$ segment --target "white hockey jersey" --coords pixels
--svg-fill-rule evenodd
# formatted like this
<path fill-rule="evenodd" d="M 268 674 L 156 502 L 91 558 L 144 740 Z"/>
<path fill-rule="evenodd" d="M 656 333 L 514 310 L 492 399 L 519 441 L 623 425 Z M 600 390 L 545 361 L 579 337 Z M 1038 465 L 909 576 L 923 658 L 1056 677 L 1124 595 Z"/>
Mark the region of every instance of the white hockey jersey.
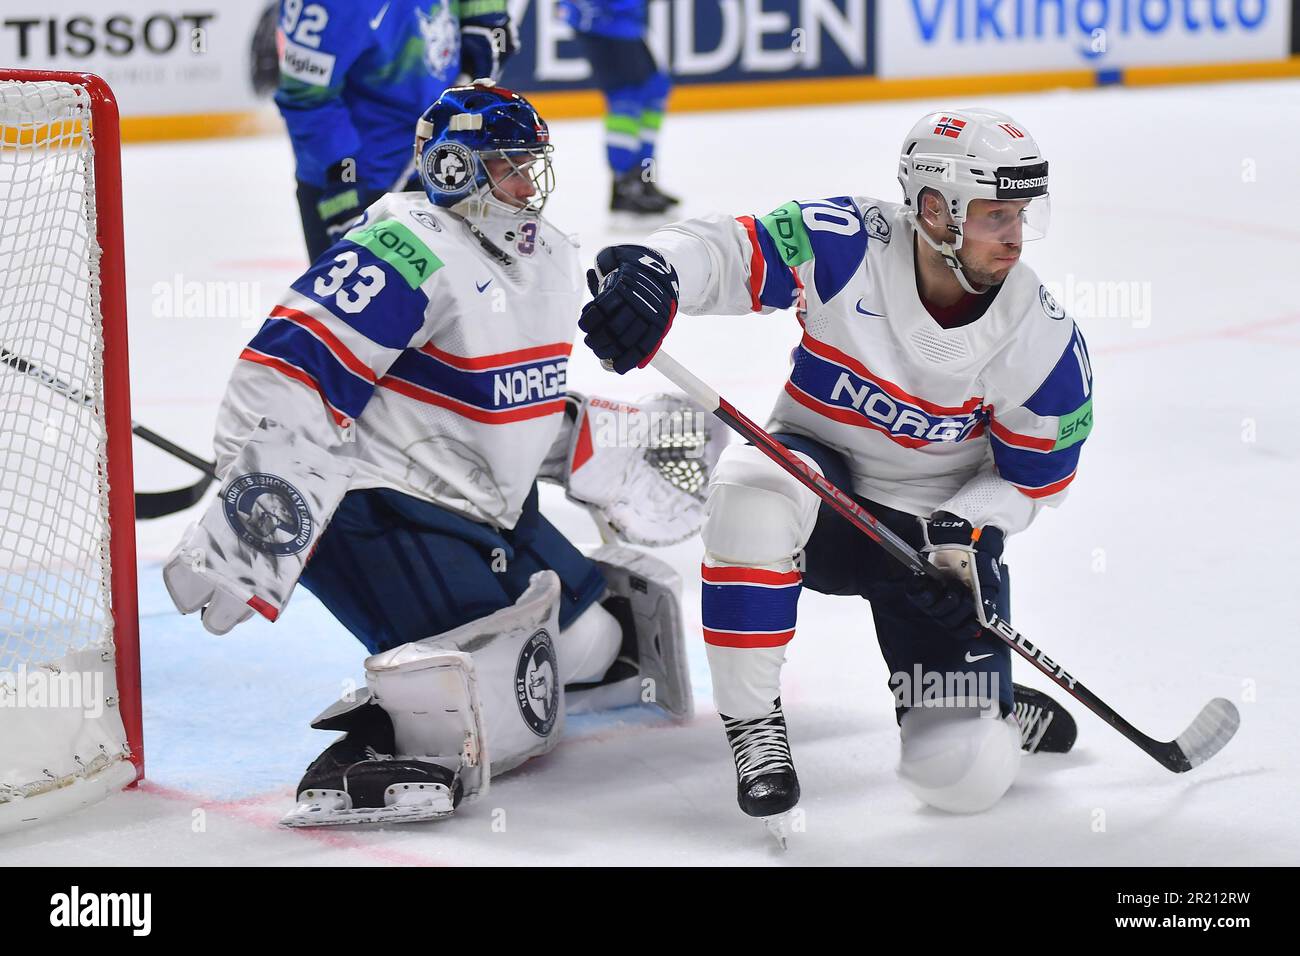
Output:
<path fill-rule="evenodd" d="M 265 416 L 306 434 L 318 445 L 358 460 L 359 476 L 352 486 L 392 488 L 502 528 L 513 528 L 542 463 L 561 427 L 568 361 L 581 304 L 577 245 L 545 222 L 496 213 L 478 226 L 513 262 L 508 266 L 484 248 L 462 219 L 428 202 L 420 192 L 384 196 L 347 235 L 298 279 L 240 356 L 219 412 L 215 443 L 221 475 L 259 420 Z"/>
<path fill-rule="evenodd" d="M 915 237 L 904 206 L 863 197 L 840 197 L 787 203 L 767 216 L 707 217 L 672 224 L 657 231 L 646 241 L 676 267 L 681 285 L 679 308 L 687 313 L 730 314 L 795 307 L 804 332 L 793 353 L 790 374 L 767 428 L 807 435 L 839 451 L 848 460 L 856 494 L 912 514 L 927 515 L 940 508 L 1011 533 L 1026 527 L 1042 504 L 1059 504 L 1076 471 L 1081 447 L 1092 425 L 1090 364 L 1083 337 L 1028 266 L 1017 263 L 980 319 L 959 328 L 943 329 L 926 310 L 918 293 L 913 253 Z"/>

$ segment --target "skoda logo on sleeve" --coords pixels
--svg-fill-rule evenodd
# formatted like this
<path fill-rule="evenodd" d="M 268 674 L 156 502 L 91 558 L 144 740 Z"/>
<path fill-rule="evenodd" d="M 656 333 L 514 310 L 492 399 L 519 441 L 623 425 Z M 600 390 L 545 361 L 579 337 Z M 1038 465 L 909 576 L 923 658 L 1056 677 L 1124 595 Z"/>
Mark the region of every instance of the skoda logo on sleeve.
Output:
<path fill-rule="evenodd" d="M 521 650 L 516 669 L 515 686 L 516 701 L 523 719 L 532 732 L 541 737 L 547 737 L 555 725 L 559 710 L 559 692 L 558 671 L 552 639 L 547 629 L 539 629 L 529 639 Z"/>
<path fill-rule="evenodd" d="M 1066 314 L 1064 309 L 1060 306 L 1044 285 L 1040 285 L 1040 302 L 1046 315 L 1050 318 L 1056 320 L 1060 320 L 1064 319 Z"/>
<path fill-rule="evenodd" d="M 451 195 L 463 192 L 471 185 L 473 178 L 473 157 L 469 150 L 461 144 L 453 142 L 443 142 L 425 153 L 423 161 L 423 178 L 438 191 Z"/>
<path fill-rule="evenodd" d="M 310 510 L 303 495 L 293 486 L 278 476 L 262 473 L 251 473 L 239 477 L 228 486 L 223 495 L 223 508 L 228 523 L 242 542 L 257 551 L 274 556 L 287 556 L 299 553 L 306 548 L 312 537 L 314 525 Z"/>

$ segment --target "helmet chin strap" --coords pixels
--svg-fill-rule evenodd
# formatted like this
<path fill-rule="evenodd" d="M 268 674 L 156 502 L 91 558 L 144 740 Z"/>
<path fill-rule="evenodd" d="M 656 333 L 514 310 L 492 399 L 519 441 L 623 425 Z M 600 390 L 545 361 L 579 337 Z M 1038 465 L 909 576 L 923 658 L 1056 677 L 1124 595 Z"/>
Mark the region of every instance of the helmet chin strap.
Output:
<path fill-rule="evenodd" d="M 978 295 L 985 294 L 989 288 L 979 289 L 974 288 L 965 275 L 962 265 L 956 254 L 955 248 L 948 242 L 940 243 L 933 239 L 917 220 L 915 211 L 911 215 L 913 228 L 932 249 L 938 252 L 948 266 L 952 269 L 959 284 L 967 293 Z"/>

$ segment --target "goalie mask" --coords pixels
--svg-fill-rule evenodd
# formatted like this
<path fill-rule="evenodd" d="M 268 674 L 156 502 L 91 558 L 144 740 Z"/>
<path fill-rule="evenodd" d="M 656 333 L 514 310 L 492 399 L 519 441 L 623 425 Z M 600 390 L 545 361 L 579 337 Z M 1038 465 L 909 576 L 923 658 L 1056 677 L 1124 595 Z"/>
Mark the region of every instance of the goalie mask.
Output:
<path fill-rule="evenodd" d="M 905 137 L 899 161 L 899 181 L 917 233 L 945 259 L 966 292 L 976 292 L 965 275 L 956 253 L 966 239 L 1017 244 L 1044 237 L 1049 224 L 1048 165 L 1032 136 L 1006 114 L 983 108 L 934 112 L 922 118 Z M 943 200 L 946 216 L 935 218 L 924 202 L 924 192 L 933 192 Z M 945 229 L 945 240 L 935 240 L 917 220 Z"/>
<path fill-rule="evenodd" d="M 431 201 L 469 218 L 479 218 L 491 207 L 515 216 L 538 216 L 554 186 L 548 126 L 529 102 L 519 94 L 480 80 L 469 86 L 447 89 L 416 123 L 415 160 L 423 188 Z M 519 181 L 528 185 L 519 189 Z"/>

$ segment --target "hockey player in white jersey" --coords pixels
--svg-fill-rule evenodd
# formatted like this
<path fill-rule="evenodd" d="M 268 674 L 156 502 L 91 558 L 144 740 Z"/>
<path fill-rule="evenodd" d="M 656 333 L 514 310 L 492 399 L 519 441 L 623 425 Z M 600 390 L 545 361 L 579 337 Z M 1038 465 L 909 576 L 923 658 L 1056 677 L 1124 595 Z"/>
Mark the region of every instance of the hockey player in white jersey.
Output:
<path fill-rule="evenodd" d="M 767 426 L 774 436 L 953 576 L 946 588 L 905 570 L 751 445 L 728 447 L 712 476 L 703 536 L 702 617 L 717 706 L 735 757 L 740 807 L 751 816 L 773 817 L 791 809 L 800 797 L 779 693 L 786 645 L 794 638 L 800 589 L 867 598 L 891 679 L 901 734 L 900 779 L 924 803 L 954 813 L 991 807 L 1014 782 L 1022 751 L 1044 746 L 1045 715 L 1069 732 L 1046 749 L 1064 750 L 1073 742 L 1073 721 L 1042 694 L 1013 692 L 1009 648 L 979 631 L 990 610 L 1009 620 L 1009 579 L 1001 559 L 1005 537 L 1025 529 L 1044 505 L 1059 505 L 1075 475 L 1082 444 L 1092 425 L 1090 368 L 1083 336 L 1029 267 L 1020 262 L 1023 244 L 1044 234 L 1048 217 L 1048 164 L 1029 132 L 1005 114 L 970 108 L 926 115 L 907 135 L 898 161 L 903 204 L 859 196 L 787 203 L 766 216 L 712 216 L 666 225 L 639 245 L 605 248 L 587 278 L 593 295 L 580 320 L 589 346 L 620 374 L 651 361 L 677 313 L 736 314 L 794 308 L 801 328 L 789 376 Z"/>
<path fill-rule="evenodd" d="M 581 300 L 576 245 L 540 215 L 553 183 L 548 126 L 523 96 L 483 83 L 446 91 L 418 121 L 415 153 L 425 191 L 386 195 L 296 282 L 240 356 L 219 412 L 216 441 L 223 493 L 170 557 L 163 575 L 178 610 L 202 611 L 205 628 L 222 634 L 256 611 L 274 622 L 299 580 L 368 648 L 366 691 L 327 708 L 313 726 L 347 732 L 308 767 L 289 825 L 413 821 L 447 815 L 464 799 L 484 792 L 491 777 L 555 746 L 570 709 L 651 700 L 679 717 L 692 710 L 681 640 L 679 581 L 666 564 L 612 543 L 588 558 L 564 538 L 537 510 L 538 478 L 564 483 L 570 498 L 589 508 L 607 532 L 634 544 L 663 544 L 694 535 L 703 521 L 703 487 L 716 449 L 677 397 L 658 398 L 637 408 L 567 393 L 566 371 Z M 659 412 L 642 444 L 593 441 L 592 420 L 599 414 L 646 414 Z M 657 436 L 695 457 L 647 452 Z M 671 464 L 674 484 L 650 459 Z"/>

